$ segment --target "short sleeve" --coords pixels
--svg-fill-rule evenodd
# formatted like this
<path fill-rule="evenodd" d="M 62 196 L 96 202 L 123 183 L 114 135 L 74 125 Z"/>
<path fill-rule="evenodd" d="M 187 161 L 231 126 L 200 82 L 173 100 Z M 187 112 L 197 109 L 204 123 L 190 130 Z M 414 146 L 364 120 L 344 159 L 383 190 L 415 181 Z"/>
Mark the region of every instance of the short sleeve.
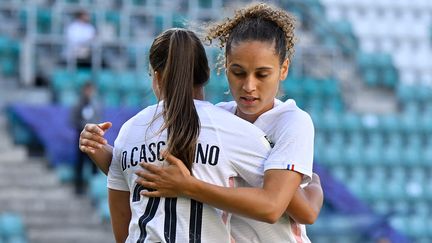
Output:
<path fill-rule="evenodd" d="M 303 174 L 303 178 L 302 183 L 308 183 L 312 177 L 314 142 L 314 127 L 310 116 L 302 112 L 289 124 L 283 124 L 277 137 L 277 140 L 269 156 L 264 165 L 264 170 L 275 169 L 285 169 L 295 171 Z"/>
<path fill-rule="evenodd" d="M 111 163 L 109 168 L 107 180 L 107 186 L 108 188 L 122 191 L 130 191 L 126 180 L 122 172 L 121 163 L 121 155 L 119 138 L 117 138 L 114 144 L 113 155 Z"/>
<path fill-rule="evenodd" d="M 243 180 L 252 186 L 261 186 L 263 181 L 264 166 L 264 162 L 269 154 L 271 147 L 269 142 L 262 131 L 250 124 L 252 126 L 246 126 L 236 134 L 233 134 L 231 138 L 230 138 L 232 142 L 228 142 L 224 148 L 229 156 L 235 170 Z"/>

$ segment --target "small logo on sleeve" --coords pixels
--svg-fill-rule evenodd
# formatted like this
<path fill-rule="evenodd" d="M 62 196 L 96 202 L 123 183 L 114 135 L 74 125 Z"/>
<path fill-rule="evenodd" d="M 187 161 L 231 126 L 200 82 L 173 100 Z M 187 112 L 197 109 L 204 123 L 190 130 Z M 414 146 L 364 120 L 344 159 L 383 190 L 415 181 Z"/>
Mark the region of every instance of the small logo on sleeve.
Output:
<path fill-rule="evenodd" d="M 288 164 L 287 166 L 287 170 L 295 171 L 294 170 L 294 164 Z"/>

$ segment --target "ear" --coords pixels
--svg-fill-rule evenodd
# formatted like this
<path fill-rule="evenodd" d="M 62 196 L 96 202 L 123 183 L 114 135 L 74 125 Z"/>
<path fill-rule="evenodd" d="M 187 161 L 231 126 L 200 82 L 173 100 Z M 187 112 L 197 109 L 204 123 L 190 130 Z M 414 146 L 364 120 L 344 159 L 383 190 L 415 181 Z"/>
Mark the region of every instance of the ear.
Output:
<path fill-rule="evenodd" d="M 288 73 L 290 62 L 288 58 L 282 63 L 281 68 L 280 81 L 281 81 L 285 80 L 288 74 Z"/>
<path fill-rule="evenodd" d="M 161 80 L 160 73 L 156 71 L 154 71 L 153 74 L 152 85 L 153 91 L 157 98 L 160 99 L 161 99 L 160 94 Z"/>

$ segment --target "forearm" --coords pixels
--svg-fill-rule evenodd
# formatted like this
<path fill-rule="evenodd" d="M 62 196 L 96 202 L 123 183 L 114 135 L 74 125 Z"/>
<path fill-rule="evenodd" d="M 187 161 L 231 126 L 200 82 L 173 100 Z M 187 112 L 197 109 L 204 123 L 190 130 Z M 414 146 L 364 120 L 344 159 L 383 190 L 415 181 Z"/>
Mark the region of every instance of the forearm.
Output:
<path fill-rule="evenodd" d="M 102 147 L 102 148 L 97 150 L 96 149 L 94 153 L 87 153 L 90 158 L 104 174 L 108 174 L 110 163 L 111 165 L 113 147 L 111 145 L 107 144 Z"/>
<path fill-rule="evenodd" d="M 236 188 L 230 188 L 213 185 L 199 180 L 193 177 L 189 177 L 185 185 L 181 190 L 185 195 L 194 199 L 200 201 L 229 212 L 245 216 L 254 219 L 270 223 L 275 223 L 285 211 L 294 195 L 296 190 L 299 186 L 301 179 L 301 175 L 295 172 L 284 170 L 267 170 L 264 175 L 263 188 L 257 188 L 246 187 Z"/>
<path fill-rule="evenodd" d="M 313 224 L 317 218 L 321 209 L 323 202 L 323 193 L 322 189 L 320 185 L 316 183 L 310 183 L 307 187 L 303 188 L 298 188 L 295 194 L 287 208 L 286 213 L 297 222 L 303 224 Z"/>
<path fill-rule="evenodd" d="M 129 223 L 131 219 L 131 213 L 129 205 L 129 192 L 110 189 L 108 189 L 109 191 L 108 195 L 112 226 L 115 239 L 117 243 L 121 243 L 125 242 L 128 236 L 128 231 Z"/>
<path fill-rule="evenodd" d="M 184 191 L 184 195 L 223 210 L 257 220 L 272 223 L 276 222 L 284 212 L 284 208 L 283 198 L 272 198 L 272 194 L 261 188 L 231 188 L 218 186 L 201 181 L 195 178 L 187 191 Z"/>

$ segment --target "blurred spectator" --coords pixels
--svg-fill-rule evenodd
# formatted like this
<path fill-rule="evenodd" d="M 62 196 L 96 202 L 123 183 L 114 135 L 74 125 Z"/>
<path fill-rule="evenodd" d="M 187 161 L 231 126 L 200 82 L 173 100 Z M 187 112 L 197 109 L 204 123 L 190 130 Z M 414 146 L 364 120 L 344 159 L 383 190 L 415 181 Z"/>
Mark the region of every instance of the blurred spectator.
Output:
<path fill-rule="evenodd" d="M 76 131 L 77 139 L 74 140 L 78 142 L 80 133 L 83 129 L 86 123 L 96 123 L 100 120 L 101 116 L 101 107 L 96 97 L 95 87 L 90 81 L 82 87 L 80 100 L 76 107 L 73 108 L 71 116 L 72 116 L 72 121 L 74 128 Z M 90 161 L 86 154 L 82 153 L 76 145 L 77 153 L 77 160 L 75 166 L 75 190 L 77 194 L 83 194 L 85 190 L 84 185 L 84 169 L 87 162 L 91 165 L 93 174 L 97 173 L 97 168 L 94 163 Z"/>
<path fill-rule="evenodd" d="M 78 67 L 91 67 L 91 45 L 96 36 L 96 30 L 94 26 L 90 23 L 90 17 L 88 13 L 84 10 L 80 10 L 75 14 L 75 18 L 65 29 L 65 42 L 66 40 L 65 59 L 66 63 L 72 63 L 76 62 Z"/>

